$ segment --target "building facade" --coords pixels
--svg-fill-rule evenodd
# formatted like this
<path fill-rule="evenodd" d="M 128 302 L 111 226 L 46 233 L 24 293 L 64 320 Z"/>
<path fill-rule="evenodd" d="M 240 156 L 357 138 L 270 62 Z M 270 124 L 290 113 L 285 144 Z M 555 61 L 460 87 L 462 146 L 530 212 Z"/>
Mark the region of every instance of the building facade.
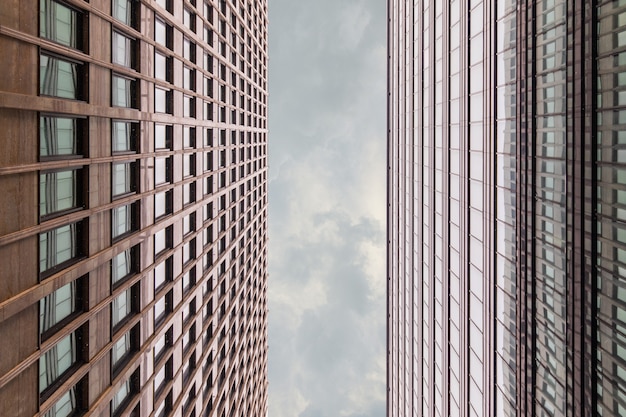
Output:
<path fill-rule="evenodd" d="M 267 408 L 267 1 L 259 0 L 5 0 L 0 8 L 0 50 L 5 61 L 0 79 L 0 261 L 0 416 L 202 416 L 229 417 L 266 416 Z"/>
<path fill-rule="evenodd" d="M 453 0 L 449 2 L 389 0 L 388 160 L 388 416 L 605 416 L 626 415 L 626 162 L 626 2 L 562 0 Z"/>

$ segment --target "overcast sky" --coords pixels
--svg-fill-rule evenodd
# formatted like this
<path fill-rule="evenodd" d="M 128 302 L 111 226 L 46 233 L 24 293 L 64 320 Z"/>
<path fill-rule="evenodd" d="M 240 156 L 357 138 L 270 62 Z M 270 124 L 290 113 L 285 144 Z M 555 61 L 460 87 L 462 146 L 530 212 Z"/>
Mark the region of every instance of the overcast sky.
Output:
<path fill-rule="evenodd" d="M 384 0 L 269 0 L 269 130 L 270 175 L 269 182 L 269 417 L 385 417 L 385 201 L 386 47 L 386 10 Z"/>

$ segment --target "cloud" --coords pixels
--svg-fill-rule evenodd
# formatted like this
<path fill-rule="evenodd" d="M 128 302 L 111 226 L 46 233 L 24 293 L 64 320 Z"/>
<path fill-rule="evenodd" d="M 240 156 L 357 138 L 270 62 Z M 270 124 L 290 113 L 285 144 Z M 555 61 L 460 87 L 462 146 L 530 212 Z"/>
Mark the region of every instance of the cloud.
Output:
<path fill-rule="evenodd" d="M 377 0 L 321 0 L 317 1 L 273 0 L 270 4 L 270 97 L 269 270 L 269 339 L 270 417 L 382 417 L 385 413 L 385 286 L 386 62 L 385 3 Z"/>

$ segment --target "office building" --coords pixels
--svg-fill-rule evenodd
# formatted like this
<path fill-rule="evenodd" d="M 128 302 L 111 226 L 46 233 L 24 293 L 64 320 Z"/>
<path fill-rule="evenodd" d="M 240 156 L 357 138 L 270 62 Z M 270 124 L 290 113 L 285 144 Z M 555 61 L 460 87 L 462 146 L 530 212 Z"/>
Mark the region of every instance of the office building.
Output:
<path fill-rule="evenodd" d="M 230 417 L 265 416 L 267 412 L 267 246 L 267 1 L 260 0 L 4 0 L 0 9 L 0 50 L 4 59 L 0 80 L 0 302 L 0 416 L 135 416 Z"/>
<path fill-rule="evenodd" d="M 388 153 L 388 416 L 626 416 L 626 144 L 626 1 L 530 0 L 449 0 L 389 0 Z"/>

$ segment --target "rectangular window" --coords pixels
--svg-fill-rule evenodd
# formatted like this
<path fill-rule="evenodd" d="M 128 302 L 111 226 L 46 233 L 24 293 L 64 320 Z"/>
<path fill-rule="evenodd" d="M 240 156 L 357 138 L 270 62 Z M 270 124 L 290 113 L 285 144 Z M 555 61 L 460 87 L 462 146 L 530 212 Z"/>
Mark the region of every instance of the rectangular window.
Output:
<path fill-rule="evenodd" d="M 172 182 L 171 181 L 172 173 L 172 157 L 166 157 L 164 158 L 155 158 L 155 184 L 156 186 Z"/>
<path fill-rule="evenodd" d="M 123 407 L 121 407 L 128 398 L 130 398 L 131 390 L 131 380 L 129 379 L 123 383 L 119 390 L 115 393 L 111 401 L 111 415 L 118 415 L 122 410 L 123 412 Z"/>
<path fill-rule="evenodd" d="M 187 291 L 189 289 L 194 285 L 195 285 L 195 267 L 194 267 L 190 269 L 190 270 L 183 274 L 182 281 L 182 283 L 183 291 Z"/>
<path fill-rule="evenodd" d="M 184 65 L 183 70 L 183 87 L 188 90 L 195 90 L 195 71 L 192 69 Z"/>
<path fill-rule="evenodd" d="M 183 40 L 183 57 L 188 60 L 195 63 L 196 47 L 195 43 L 191 42 L 189 39 L 185 38 Z"/>
<path fill-rule="evenodd" d="M 183 155 L 183 177 L 186 177 L 190 176 L 195 175 L 195 169 L 196 155 L 195 153 L 193 154 L 187 154 Z"/>
<path fill-rule="evenodd" d="M 126 205 L 114 208 L 111 212 L 112 220 L 112 239 L 116 239 L 126 234 L 131 232 L 135 229 L 134 224 L 133 214 L 134 209 L 133 204 Z"/>
<path fill-rule="evenodd" d="M 74 49 L 82 49 L 82 44 L 80 35 L 82 34 L 82 14 L 76 10 L 54 0 L 40 0 L 40 35 L 41 37 Z"/>
<path fill-rule="evenodd" d="M 116 365 L 120 364 L 123 358 L 126 357 L 131 350 L 131 331 L 128 332 L 122 335 L 122 337 L 114 343 L 112 348 L 111 355 L 111 365 L 113 369 Z"/>
<path fill-rule="evenodd" d="M 186 117 L 195 117 L 196 111 L 195 105 L 196 101 L 195 102 L 195 97 L 187 95 L 183 95 L 183 116 Z"/>
<path fill-rule="evenodd" d="M 173 134 L 173 127 L 170 125 L 163 125 L 155 124 L 155 135 L 154 139 L 155 145 L 155 150 L 167 149 L 171 149 L 172 138 Z"/>
<path fill-rule="evenodd" d="M 42 355 L 39 360 L 39 389 L 40 395 L 49 387 L 63 377 L 66 373 L 77 361 L 78 354 L 77 337 L 76 333 L 71 333 L 63 338 L 49 350 Z"/>
<path fill-rule="evenodd" d="M 137 150 L 138 124 L 130 122 L 113 120 L 112 123 L 112 153 L 119 153 L 136 152 Z"/>
<path fill-rule="evenodd" d="M 164 251 L 172 247 L 173 234 L 173 230 L 172 225 L 166 228 L 158 231 L 154 234 L 154 255 L 155 259 Z"/>
<path fill-rule="evenodd" d="M 155 219 L 157 219 L 168 214 L 171 214 L 172 210 L 172 190 L 168 190 L 170 191 L 155 194 L 154 199 L 154 207 Z"/>
<path fill-rule="evenodd" d="M 111 307 L 112 313 L 111 324 L 111 328 L 114 328 L 128 317 L 132 311 L 132 288 L 129 288 L 118 296 L 113 299 Z"/>
<path fill-rule="evenodd" d="M 40 300 L 39 305 L 39 313 L 40 317 L 39 324 L 40 334 L 44 334 L 49 330 L 69 317 L 78 310 L 77 295 L 77 281 L 72 281 Z"/>
<path fill-rule="evenodd" d="M 172 83 L 173 65 L 173 58 L 165 55 L 159 52 L 155 51 L 154 74 L 155 78 Z"/>
<path fill-rule="evenodd" d="M 135 10 L 138 4 L 135 0 L 112 0 L 112 16 L 128 26 L 132 27 L 136 26 L 135 20 L 136 10 Z"/>
<path fill-rule="evenodd" d="M 136 172 L 136 162 L 115 163 L 112 164 L 112 197 L 116 197 L 128 194 L 136 191 L 135 170 Z"/>
<path fill-rule="evenodd" d="M 136 80 L 115 74 L 112 74 L 111 80 L 112 90 L 112 97 L 111 102 L 112 106 L 131 108 L 136 108 Z"/>
<path fill-rule="evenodd" d="M 82 170 L 77 169 L 66 171 L 49 172 L 40 174 L 40 216 L 45 216 L 77 208 L 81 205 L 79 188 L 80 178 Z"/>
<path fill-rule="evenodd" d="M 172 27 L 166 24 L 162 19 L 156 18 L 155 21 L 155 41 L 159 44 L 164 46 L 171 50 L 172 48 L 172 36 L 173 32 Z"/>
<path fill-rule="evenodd" d="M 172 268 L 173 264 L 171 256 L 157 265 L 154 269 L 154 288 L 156 292 L 168 282 L 172 280 Z"/>
<path fill-rule="evenodd" d="M 162 356 L 165 351 L 166 347 L 170 347 L 172 343 L 172 339 L 173 331 L 171 327 L 167 332 L 162 335 L 155 343 L 153 350 L 154 354 L 154 362 L 156 363 L 161 356 Z"/>
<path fill-rule="evenodd" d="M 172 92 L 171 90 L 158 87 L 155 86 L 154 91 L 154 110 L 155 112 L 172 114 Z"/>
<path fill-rule="evenodd" d="M 186 205 L 195 202 L 195 197 L 196 183 L 194 182 L 190 182 L 192 183 L 187 183 L 183 185 L 183 204 Z"/>
<path fill-rule="evenodd" d="M 73 223 L 71 224 L 62 226 L 39 235 L 39 243 L 40 273 L 50 273 L 82 255 L 79 249 L 80 227 L 80 223 Z"/>
<path fill-rule="evenodd" d="M 83 65 L 79 63 L 44 54 L 40 54 L 40 75 L 39 92 L 41 95 L 80 100 L 87 95 L 82 91 L 82 87 L 88 85 L 83 78 Z"/>
<path fill-rule="evenodd" d="M 74 415 L 78 408 L 78 404 L 77 387 L 76 385 L 72 387 L 64 394 L 61 397 L 44 415 L 44 417 L 66 417 Z"/>
<path fill-rule="evenodd" d="M 80 155 L 81 153 L 80 140 L 83 135 L 81 127 L 83 120 L 74 118 L 50 116 L 40 116 L 40 157 L 54 157 Z"/>
<path fill-rule="evenodd" d="M 130 275 L 135 272 L 135 267 L 136 249 L 137 248 L 133 247 L 122 252 L 113 257 L 111 261 L 111 282 L 112 286 L 120 282 Z"/>
<path fill-rule="evenodd" d="M 183 144 L 184 148 L 193 148 L 195 147 L 196 139 L 196 132 L 195 128 L 187 126 L 183 126 Z"/>
<path fill-rule="evenodd" d="M 186 235 L 190 233 L 195 230 L 195 219 L 196 214 L 197 213 L 193 212 L 183 218 L 183 235 Z"/>
<path fill-rule="evenodd" d="M 112 42 L 111 46 L 112 50 L 112 62 L 122 66 L 135 69 L 136 65 L 135 52 L 135 40 L 120 33 L 114 30 L 112 33 Z"/>

